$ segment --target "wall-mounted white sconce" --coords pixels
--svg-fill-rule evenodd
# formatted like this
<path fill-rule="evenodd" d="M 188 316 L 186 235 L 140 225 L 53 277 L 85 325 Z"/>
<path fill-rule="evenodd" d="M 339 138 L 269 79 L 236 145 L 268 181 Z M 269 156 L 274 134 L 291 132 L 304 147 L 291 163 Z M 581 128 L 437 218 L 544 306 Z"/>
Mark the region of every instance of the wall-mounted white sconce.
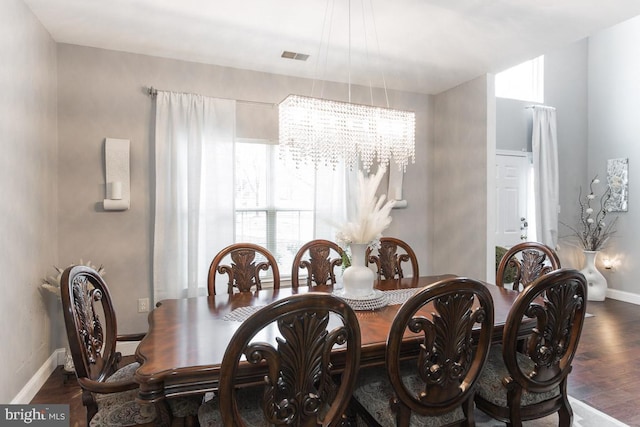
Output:
<path fill-rule="evenodd" d="M 103 202 L 104 210 L 109 211 L 121 211 L 128 210 L 130 206 L 130 164 L 129 157 L 130 141 L 125 139 L 106 138 L 105 143 L 105 167 L 106 197 Z"/>
<path fill-rule="evenodd" d="M 395 200 L 394 209 L 403 208 L 407 208 L 407 201 L 402 198 L 402 190 L 403 178 L 404 172 L 396 165 L 390 162 L 389 167 L 389 179 L 387 196 L 389 200 Z"/>
<path fill-rule="evenodd" d="M 114 200 L 122 200 L 122 182 L 120 181 L 109 182 L 110 188 L 110 195 L 109 199 Z"/>
<path fill-rule="evenodd" d="M 608 257 L 604 257 L 602 261 L 603 263 L 603 267 L 608 270 L 614 269 L 613 268 L 613 261 L 609 258 Z"/>

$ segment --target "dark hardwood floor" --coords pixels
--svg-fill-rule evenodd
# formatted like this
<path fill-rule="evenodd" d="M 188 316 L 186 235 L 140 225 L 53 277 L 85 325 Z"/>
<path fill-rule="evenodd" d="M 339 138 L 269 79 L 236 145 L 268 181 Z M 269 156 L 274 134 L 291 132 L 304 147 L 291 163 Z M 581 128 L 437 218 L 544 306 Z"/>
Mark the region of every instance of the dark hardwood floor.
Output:
<path fill-rule="evenodd" d="M 568 390 L 571 396 L 631 426 L 640 426 L 640 408 L 636 405 L 640 397 L 640 389 L 637 382 L 640 377 L 640 366 L 637 362 L 640 346 L 640 306 L 614 300 L 608 299 L 603 302 L 588 302 L 587 311 L 595 316 L 586 318 L 578 350 L 573 363 L 573 370 L 569 377 Z"/>
<path fill-rule="evenodd" d="M 569 394 L 574 397 L 631 426 L 640 426 L 640 410 L 636 404 L 640 397 L 640 389 L 637 382 L 640 377 L 640 365 L 636 361 L 640 348 L 640 306 L 609 299 L 604 302 L 588 302 L 587 311 L 595 316 L 586 319 L 578 351 L 573 364 L 573 370 L 569 378 Z M 86 427 L 86 414 L 81 402 L 81 392 L 74 380 L 64 383 L 61 366 L 50 377 L 46 383 L 32 401 L 32 403 L 70 403 L 71 427 Z M 124 360 L 131 361 L 130 357 Z"/>
<path fill-rule="evenodd" d="M 70 427 L 87 427 L 85 407 L 82 405 L 81 390 L 74 378 L 65 382 L 62 366 L 59 366 L 50 376 L 31 402 L 33 404 L 70 404 Z"/>
<path fill-rule="evenodd" d="M 76 381 L 75 376 L 67 380 L 61 365 L 57 367 L 30 403 L 37 404 L 45 404 L 49 403 L 70 404 L 70 427 L 87 427 L 86 412 L 85 408 L 82 403 L 82 393 L 80 388 Z M 134 356 L 125 356 L 122 360 L 121 365 L 127 364 L 135 361 Z"/>

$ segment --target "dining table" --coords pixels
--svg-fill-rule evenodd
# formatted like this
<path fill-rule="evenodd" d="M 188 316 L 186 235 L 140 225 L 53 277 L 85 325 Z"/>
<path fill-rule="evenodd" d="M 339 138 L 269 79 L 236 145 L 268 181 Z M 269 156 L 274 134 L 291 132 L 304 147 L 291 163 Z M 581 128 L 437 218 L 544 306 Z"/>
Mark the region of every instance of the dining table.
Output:
<path fill-rule="evenodd" d="M 136 349 L 136 358 L 141 364 L 135 373 L 135 380 L 139 385 L 138 402 L 166 406 L 166 398 L 203 394 L 217 389 L 222 361 L 226 348 L 243 319 L 272 302 L 290 295 L 310 292 L 333 292 L 332 286 L 315 286 L 310 289 L 302 286 L 295 289 L 285 287 L 275 290 L 266 288 L 252 292 L 225 294 L 178 299 L 167 299 L 159 302 L 149 315 L 149 331 Z M 376 281 L 375 288 L 390 295 L 388 304 L 380 308 L 356 311 L 361 333 L 361 367 L 384 365 L 387 335 L 394 317 L 401 305 L 403 296 L 407 298 L 421 288 L 444 279 L 457 277 L 451 274 Z M 486 283 L 494 302 L 494 326 L 492 336 L 492 342 L 501 342 L 503 329 L 509 312 L 518 295 L 518 292 Z M 264 374 L 252 367 L 237 378 L 238 385 L 259 383 Z M 530 333 L 534 325 L 524 322 L 520 332 L 523 337 Z M 334 364 L 339 370 L 339 361 Z"/>

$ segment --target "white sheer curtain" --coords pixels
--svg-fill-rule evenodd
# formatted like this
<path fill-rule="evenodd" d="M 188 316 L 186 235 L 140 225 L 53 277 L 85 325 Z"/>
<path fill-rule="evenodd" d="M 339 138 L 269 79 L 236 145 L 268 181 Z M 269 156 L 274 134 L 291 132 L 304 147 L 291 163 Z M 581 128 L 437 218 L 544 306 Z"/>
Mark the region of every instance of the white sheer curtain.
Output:
<path fill-rule="evenodd" d="M 535 221 L 537 238 L 542 243 L 552 248 L 556 248 L 558 239 L 558 216 L 559 194 L 556 114 L 555 108 L 546 106 L 534 106 L 533 111 L 533 118 L 532 141 L 535 195 L 537 196 Z"/>
<path fill-rule="evenodd" d="M 158 91 L 156 102 L 155 155 L 155 209 L 153 270 L 154 300 L 189 297 L 206 293 L 207 275 L 210 262 L 218 251 L 234 241 L 234 167 L 235 101 L 211 98 L 198 95 Z"/>
<path fill-rule="evenodd" d="M 349 170 L 345 174 L 343 164 L 339 164 L 334 170 L 328 167 L 318 168 L 316 172 L 315 199 L 315 209 L 314 234 L 315 238 L 335 241 L 336 237 L 337 227 L 346 221 L 347 217 L 347 193 Z"/>

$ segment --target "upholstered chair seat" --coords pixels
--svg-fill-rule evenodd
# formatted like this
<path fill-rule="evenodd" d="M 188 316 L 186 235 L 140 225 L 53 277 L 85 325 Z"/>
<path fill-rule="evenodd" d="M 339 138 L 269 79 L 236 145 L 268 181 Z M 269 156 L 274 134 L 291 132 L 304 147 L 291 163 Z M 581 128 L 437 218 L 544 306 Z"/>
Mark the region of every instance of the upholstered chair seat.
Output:
<path fill-rule="evenodd" d="M 156 420 L 156 411 L 154 405 L 141 405 L 136 402 L 138 390 L 134 389 L 122 392 L 104 394 L 100 393 L 92 393 L 99 409 L 90 422 L 90 427 L 110 427 L 127 426 L 150 423 Z M 176 418 L 186 418 L 195 416 L 202 402 L 202 397 L 198 396 L 189 397 L 173 398 L 167 400 L 172 416 Z M 111 383 L 133 381 L 135 372 L 141 365 L 137 362 L 133 362 L 119 369 L 104 382 Z"/>
<path fill-rule="evenodd" d="M 391 426 L 396 425 L 396 414 L 390 410 L 390 403 L 393 399 L 395 394 L 384 367 L 361 370 L 353 396 L 367 412 L 373 416 L 382 426 Z M 410 421 L 410 426 L 437 427 L 465 421 L 465 416 L 461 407 L 457 407 L 450 412 L 442 415 L 432 416 L 420 416 L 412 411 Z M 415 368 L 405 362 L 400 367 L 402 381 L 411 392 L 417 395 L 424 389 L 424 382 L 418 378 L 415 372 Z"/>
<path fill-rule="evenodd" d="M 91 422 L 90 426 L 123 426 L 148 423 L 155 420 L 156 415 L 155 406 L 151 405 L 140 405 L 135 401 L 139 390 L 135 389 L 124 392 L 104 394 L 98 393 L 93 393 L 98 406 L 98 412 Z M 177 418 L 183 418 L 197 414 L 202 401 L 201 396 L 174 398 L 168 399 L 168 403 L 173 416 Z M 141 365 L 137 362 L 133 362 L 119 369 L 104 382 L 109 383 L 128 381 L 133 381 L 135 372 Z"/>
<path fill-rule="evenodd" d="M 587 283 L 584 276 L 579 271 L 568 269 L 559 269 L 545 274 L 523 288 L 510 311 L 503 330 L 502 344 L 491 347 L 490 355 L 477 384 L 475 399 L 476 407 L 492 417 L 513 427 L 521 427 L 524 421 L 536 419 L 558 413 L 558 427 L 568 427 L 572 426 L 573 412 L 567 396 L 567 380 L 572 368 L 571 364 L 578 345 L 584 320 L 587 291 Z M 526 338 L 521 335 L 524 323 L 529 325 L 531 332 Z"/>
<path fill-rule="evenodd" d="M 237 394 L 238 409 L 241 414 L 243 419 L 247 426 L 256 427 L 269 427 L 274 426 L 266 420 L 260 404 L 263 393 L 263 389 L 259 387 L 251 387 L 253 388 L 238 389 Z M 219 404 L 219 399 L 216 397 L 203 404 L 198 411 L 198 418 L 201 427 L 218 427 L 224 425 L 222 419 Z"/>
<path fill-rule="evenodd" d="M 502 357 L 502 345 L 495 345 L 491 347 L 488 360 L 479 378 L 476 394 L 482 398 L 498 406 L 507 406 L 507 390 L 502 383 L 502 379 L 510 375 Z M 520 405 L 524 407 L 558 397 L 561 389 L 557 386 L 549 391 L 538 393 L 533 393 L 523 389 Z M 515 353 L 518 360 L 518 365 L 522 367 L 526 372 L 530 372 L 535 369 L 535 365 L 530 358 L 521 353 Z"/>
<path fill-rule="evenodd" d="M 494 321 L 494 304 L 490 293 L 485 285 L 475 280 L 461 277 L 456 277 L 437 282 L 422 289 L 405 302 L 395 315 L 387 339 L 384 367 L 372 368 L 361 371 L 352 399 L 352 409 L 358 419 L 362 419 L 370 427 L 407 426 L 461 426 L 470 427 L 475 425 L 473 403 L 476 382 L 487 358 Z M 417 335 L 412 344 L 403 339 L 409 334 Z M 406 358 L 414 352 L 416 356 Z"/>
<path fill-rule="evenodd" d="M 137 388 L 127 391 L 107 394 L 99 393 L 92 393 L 98 408 L 96 415 L 92 418 L 89 424 L 90 427 L 127 426 L 150 423 L 156 420 L 156 413 L 155 406 L 151 405 L 141 405 L 136 402 L 138 392 Z M 136 370 L 140 365 L 136 361 L 119 369 L 104 382 L 107 383 L 126 382 L 133 381 L 133 377 Z M 197 413 L 197 406 L 195 410 Z"/>

